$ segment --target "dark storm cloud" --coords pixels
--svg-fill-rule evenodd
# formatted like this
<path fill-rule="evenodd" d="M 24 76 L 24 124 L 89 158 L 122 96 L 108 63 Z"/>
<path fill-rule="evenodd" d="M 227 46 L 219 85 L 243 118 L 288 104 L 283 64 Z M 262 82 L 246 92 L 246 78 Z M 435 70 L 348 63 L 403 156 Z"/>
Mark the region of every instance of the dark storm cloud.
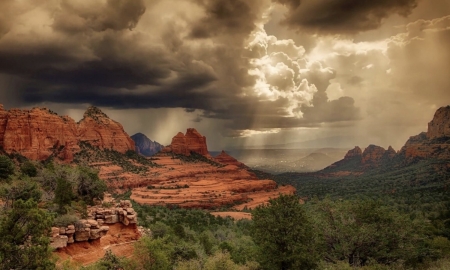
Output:
<path fill-rule="evenodd" d="M 100 6 L 90 5 L 80 5 L 72 0 L 63 0 L 61 3 L 61 8 L 56 14 L 53 25 L 54 29 L 65 32 L 71 33 L 82 32 L 87 29 L 91 29 L 95 31 L 104 31 L 109 29 L 116 30 L 132 29 L 135 28 L 140 18 L 145 12 L 146 8 L 143 0 L 108 0 L 105 5 Z"/>
<path fill-rule="evenodd" d="M 394 14 L 398 14 L 402 16 L 408 16 L 417 5 L 417 0 L 342 0 L 273 0 L 284 5 L 289 9 L 283 22 L 292 27 L 297 28 L 315 33 L 326 34 L 352 34 L 364 31 L 376 29 L 381 26 L 383 20 Z"/>
<path fill-rule="evenodd" d="M 205 16 L 198 21 L 192 26 L 191 37 L 196 38 L 207 38 L 223 34 L 249 34 L 255 27 L 255 23 L 257 19 L 258 13 L 260 13 L 259 6 L 260 6 L 257 1 L 232 0 L 196 0 L 195 2 L 204 7 L 205 11 Z"/>
<path fill-rule="evenodd" d="M 250 55 L 247 45 L 255 31 L 261 31 L 264 13 L 270 6 L 270 1 L 262 0 L 189 0 L 176 2 L 160 1 L 150 6 L 141 0 L 110 0 L 105 2 L 90 0 L 60 0 L 58 5 L 36 5 L 25 18 L 36 18 L 31 25 L 23 16 L 8 24 L 6 34 L 0 37 L 0 78 L 7 76 L 16 82 L 14 88 L 7 90 L 25 105 L 49 102 L 67 104 L 88 104 L 115 109 L 168 108 L 183 108 L 185 112 L 193 113 L 191 119 L 198 123 L 204 118 L 225 120 L 228 129 L 240 130 L 303 127 L 317 126 L 324 122 L 348 121 L 358 119 L 359 115 L 352 98 L 347 97 L 329 101 L 326 91 L 336 73 L 333 69 L 314 63 L 302 70 L 297 62 L 304 58 L 304 49 L 292 40 L 278 40 L 274 37 L 268 37 L 267 46 L 262 46 L 260 55 Z M 269 98 L 256 85 L 261 79 L 280 93 Z M 269 57 L 273 66 L 271 72 L 255 64 L 262 57 Z M 192 9 L 184 10 L 177 5 L 182 5 Z M 249 70 L 261 69 L 250 75 Z"/>

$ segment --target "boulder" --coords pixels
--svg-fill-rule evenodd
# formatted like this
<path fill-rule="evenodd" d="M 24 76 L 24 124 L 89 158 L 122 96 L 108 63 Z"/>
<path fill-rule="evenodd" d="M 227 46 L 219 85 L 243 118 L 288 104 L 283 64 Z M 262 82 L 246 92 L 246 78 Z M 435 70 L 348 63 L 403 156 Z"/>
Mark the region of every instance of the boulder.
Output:
<path fill-rule="evenodd" d="M 54 249 L 66 247 L 68 242 L 68 236 L 64 235 L 59 235 L 52 237 L 50 240 L 50 247 Z"/>

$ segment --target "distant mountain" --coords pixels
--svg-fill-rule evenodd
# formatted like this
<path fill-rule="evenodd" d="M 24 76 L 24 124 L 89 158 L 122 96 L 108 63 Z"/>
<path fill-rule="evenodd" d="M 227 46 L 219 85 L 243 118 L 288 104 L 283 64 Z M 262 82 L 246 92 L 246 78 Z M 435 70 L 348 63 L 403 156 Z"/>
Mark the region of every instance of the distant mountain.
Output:
<path fill-rule="evenodd" d="M 135 142 L 136 152 L 137 152 L 145 156 L 151 156 L 162 150 L 164 146 L 155 141 L 151 141 L 147 136 L 141 133 L 137 133 L 133 135 L 132 134 L 131 139 Z"/>
<path fill-rule="evenodd" d="M 336 160 L 326 154 L 320 153 L 315 153 L 317 152 L 313 153 L 312 153 L 296 162 L 297 167 L 301 167 L 307 169 L 304 171 L 315 171 L 320 170 L 328 166 Z"/>
<path fill-rule="evenodd" d="M 354 143 L 357 138 L 350 136 L 334 136 L 330 137 L 320 138 L 319 139 L 287 143 L 281 144 L 264 145 L 256 146 L 247 146 L 246 149 L 303 149 L 326 148 L 350 148 Z"/>
<path fill-rule="evenodd" d="M 397 168 L 403 168 L 421 161 L 428 160 L 435 160 L 439 161 L 450 160 L 450 105 L 437 110 L 432 121 L 428 125 L 428 131 L 415 136 L 410 137 L 401 150 L 397 152 L 391 147 L 386 150 L 378 145 L 369 145 L 363 152 L 358 146 L 349 151 L 343 159 L 329 166 L 322 171 L 324 173 L 332 173 L 336 172 L 355 173 L 359 174 L 378 169 Z"/>
<path fill-rule="evenodd" d="M 433 198 L 437 201 L 441 200 L 448 194 L 447 190 L 450 185 L 450 105 L 437 110 L 432 121 L 428 125 L 428 131 L 415 136 L 410 137 L 403 147 L 397 152 L 391 147 L 387 149 L 374 145 L 370 145 L 363 150 L 359 146 L 347 152 L 345 157 L 322 170 L 310 173 L 285 173 L 277 175 L 275 180 L 280 184 L 291 184 L 297 188 L 298 196 L 310 197 L 314 196 L 323 197 L 330 195 L 335 198 L 349 198 L 353 196 L 394 196 L 403 200 L 409 200 L 415 196 L 427 198 Z"/>

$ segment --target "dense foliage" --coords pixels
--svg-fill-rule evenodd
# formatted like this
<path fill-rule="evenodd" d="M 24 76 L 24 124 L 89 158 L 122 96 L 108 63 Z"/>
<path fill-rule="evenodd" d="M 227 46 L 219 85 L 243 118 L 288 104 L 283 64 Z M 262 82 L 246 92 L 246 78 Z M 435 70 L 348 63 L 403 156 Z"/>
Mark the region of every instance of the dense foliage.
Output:
<path fill-rule="evenodd" d="M 294 196 L 281 195 L 278 199 L 270 200 L 268 207 L 257 207 L 253 213 L 253 223 L 251 234 L 254 240 L 259 247 L 259 259 L 264 269 L 314 269 L 317 265 L 318 258 L 313 227 L 304 209 L 299 203 L 298 197 Z"/>
<path fill-rule="evenodd" d="M 0 155 L 0 172 L 1 176 L 0 187 L 0 269 L 50 269 L 55 268 L 54 261 L 51 257 L 48 234 L 52 225 L 63 225 L 70 219 L 72 224 L 85 214 L 86 205 L 97 199 L 102 199 L 106 188 L 105 183 L 99 179 L 97 172 L 87 167 L 55 164 L 49 160 L 41 163 L 27 160 L 24 156 L 17 155 Z"/>

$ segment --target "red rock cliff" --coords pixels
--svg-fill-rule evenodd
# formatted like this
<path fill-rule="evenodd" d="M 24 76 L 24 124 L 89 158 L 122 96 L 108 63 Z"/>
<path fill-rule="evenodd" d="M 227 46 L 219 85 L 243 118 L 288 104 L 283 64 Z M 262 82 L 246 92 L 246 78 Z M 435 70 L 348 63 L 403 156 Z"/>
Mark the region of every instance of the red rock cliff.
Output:
<path fill-rule="evenodd" d="M 428 129 L 427 136 L 429 139 L 433 139 L 443 137 L 450 137 L 450 106 L 446 106 L 448 107 L 442 107 L 436 111 L 436 112 L 433 119 L 428 125 Z"/>
<path fill-rule="evenodd" d="M 129 150 L 135 150 L 135 143 L 124 130 L 121 124 L 111 119 L 99 109 L 95 107 L 90 107 L 84 114 L 83 119 L 79 122 L 78 127 L 79 140 L 86 141 L 93 145 L 103 149 L 113 149 L 119 152 L 124 153 Z"/>
<path fill-rule="evenodd" d="M 0 145 L 7 153 L 17 152 L 31 159 L 46 159 L 57 149 L 63 149 L 60 153 L 60 157 L 69 161 L 73 158 L 73 154 L 80 150 L 78 144 L 81 141 L 86 141 L 101 148 L 109 148 L 124 153 L 128 150 L 134 150 L 134 143 L 125 132 L 120 124 L 110 119 L 98 109 L 94 107 L 90 107 L 86 112 L 83 119 L 78 123 L 67 116 L 59 116 L 55 113 L 45 108 L 34 108 L 30 110 L 26 110 L 12 109 L 6 112 L 1 105 L 0 110 Z"/>
<path fill-rule="evenodd" d="M 176 154 L 180 154 L 184 155 L 189 156 L 191 152 L 194 152 L 208 157 L 210 156 L 207 147 L 206 141 L 206 137 L 201 135 L 196 129 L 192 128 L 188 128 L 185 135 L 180 132 L 172 138 L 171 144 L 167 147 L 163 149 L 163 152 L 172 152 Z"/>

